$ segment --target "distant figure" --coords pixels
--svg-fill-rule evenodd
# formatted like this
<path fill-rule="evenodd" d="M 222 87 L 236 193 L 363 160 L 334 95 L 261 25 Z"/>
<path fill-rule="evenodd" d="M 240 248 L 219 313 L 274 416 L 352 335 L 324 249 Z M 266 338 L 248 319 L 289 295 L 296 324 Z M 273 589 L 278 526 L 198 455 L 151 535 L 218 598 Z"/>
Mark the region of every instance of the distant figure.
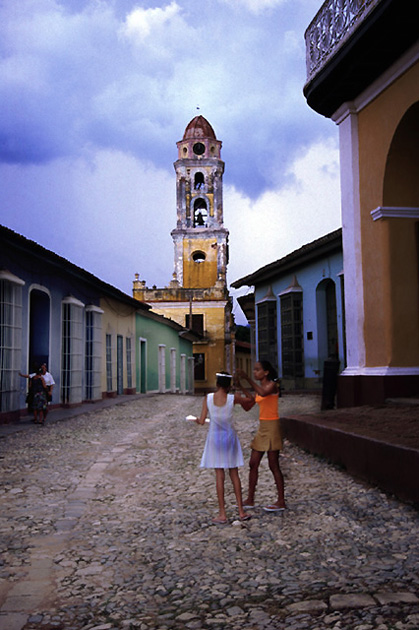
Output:
<path fill-rule="evenodd" d="M 250 446 L 252 450 L 249 465 L 249 480 L 248 495 L 243 505 L 247 509 L 254 508 L 254 500 L 258 477 L 258 471 L 261 460 L 266 451 L 268 455 L 269 467 L 273 475 L 277 489 L 277 501 L 270 505 L 264 506 L 264 511 L 275 512 L 283 511 L 286 507 L 284 496 L 284 481 L 279 462 L 279 452 L 283 447 L 279 418 L 278 403 L 280 392 L 276 371 L 269 361 L 261 361 L 256 363 L 253 370 L 254 378 L 259 384 L 254 381 L 242 370 L 237 370 L 237 377 L 247 381 L 256 393 L 254 397 L 254 402 L 259 405 L 259 428 Z M 253 395 L 243 389 L 249 395 Z"/>
<path fill-rule="evenodd" d="M 55 382 L 51 374 L 47 370 L 47 364 L 43 363 L 41 366 L 41 372 L 45 382 L 47 390 L 47 406 L 45 412 L 45 419 L 48 412 L 48 404 L 50 404 L 52 400 L 52 393 L 55 383 Z"/>
<path fill-rule="evenodd" d="M 243 398 L 240 393 L 233 394 L 229 393 L 233 376 L 224 373 L 216 373 L 216 392 L 207 395 L 203 401 L 201 415 L 195 421 L 199 424 L 203 425 L 209 412 L 210 421 L 208 433 L 200 466 L 204 468 L 214 468 L 216 475 L 216 487 L 219 509 L 218 517 L 214 518 L 212 524 L 227 524 L 224 495 L 225 468 L 229 468 L 229 473 L 233 486 L 238 507 L 240 520 L 247 520 L 251 517 L 243 510 L 241 486 L 238 470 L 238 466 L 243 466 L 243 458 L 241 446 L 236 432 L 232 424 L 234 404 L 241 404 L 249 397 Z"/>
<path fill-rule="evenodd" d="M 44 378 L 42 375 L 42 368 L 40 368 L 38 373 L 31 378 L 32 384 L 33 399 L 33 403 L 34 418 L 35 424 L 45 424 L 47 401 L 47 389 Z"/>
<path fill-rule="evenodd" d="M 28 374 L 24 374 L 19 371 L 19 376 L 28 379 L 28 388 L 26 397 L 26 401 L 28 413 L 33 412 L 33 400 L 32 381 L 33 377 L 38 373 L 39 369 L 39 365 L 35 363 L 31 365 L 31 372 Z"/>

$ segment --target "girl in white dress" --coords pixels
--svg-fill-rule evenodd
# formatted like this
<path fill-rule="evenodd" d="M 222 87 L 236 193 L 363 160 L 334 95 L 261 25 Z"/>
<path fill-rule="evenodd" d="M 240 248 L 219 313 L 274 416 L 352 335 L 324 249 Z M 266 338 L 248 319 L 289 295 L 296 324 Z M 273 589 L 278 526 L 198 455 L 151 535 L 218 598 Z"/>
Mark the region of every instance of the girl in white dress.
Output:
<path fill-rule="evenodd" d="M 240 479 L 238 473 L 238 467 L 244 464 L 241 446 L 236 432 L 233 426 L 233 410 L 235 404 L 244 404 L 247 399 L 242 397 L 239 393 L 233 394 L 229 393 L 232 377 L 226 373 L 217 373 L 216 378 L 217 389 L 215 393 L 207 395 L 203 402 L 201 416 L 196 419 L 196 423 L 203 425 L 208 414 L 210 418 L 209 429 L 200 466 L 204 468 L 214 468 L 216 475 L 216 488 L 219 507 L 219 515 L 211 521 L 215 524 L 227 524 L 224 495 L 225 468 L 229 468 L 229 473 L 233 486 L 239 511 L 239 520 L 248 520 L 249 516 L 244 510 L 242 502 L 242 496 Z"/>

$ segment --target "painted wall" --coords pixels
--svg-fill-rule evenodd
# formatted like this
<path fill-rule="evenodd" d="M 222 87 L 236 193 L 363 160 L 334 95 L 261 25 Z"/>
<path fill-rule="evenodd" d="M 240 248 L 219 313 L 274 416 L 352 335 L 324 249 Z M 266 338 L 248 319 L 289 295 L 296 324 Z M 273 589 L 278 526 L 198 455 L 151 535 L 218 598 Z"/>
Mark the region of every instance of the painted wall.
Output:
<path fill-rule="evenodd" d="M 165 365 L 165 370 L 163 387 L 165 391 L 171 391 L 171 367 L 172 349 L 176 354 L 175 383 L 176 391 L 181 391 L 181 358 L 182 354 L 186 355 L 186 360 L 193 357 L 192 342 L 180 337 L 178 330 L 164 324 L 162 320 L 137 313 L 136 322 L 136 357 L 137 391 L 141 392 L 143 388 L 141 380 L 144 367 L 147 371 L 146 382 L 142 381 L 146 392 L 158 392 L 162 386 L 159 380 L 159 354 L 164 353 Z M 188 370 L 186 367 L 186 387 L 188 391 L 194 388 L 189 379 Z"/>
<path fill-rule="evenodd" d="M 185 237 L 183 241 L 183 287 L 203 288 L 215 285 L 217 278 L 217 248 L 210 247 L 215 239 L 208 240 L 208 238 L 197 238 L 191 239 Z M 198 263 L 193 260 L 193 253 L 199 250 L 205 254 L 205 261 Z"/>
<path fill-rule="evenodd" d="M 136 312 L 134 308 L 129 305 L 107 297 L 100 300 L 100 306 L 103 311 L 102 320 L 102 395 L 134 393 L 136 386 L 135 364 L 136 342 L 135 334 L 136 330 Z M 112 361 L 112 388 L 108 389 L 107 376 L 106 351 L 106 339 L 107 335 L 111 335 Z M 130 385 L 128 382 L 128 370 L 126 344 L 127 339 L 131 340 L 131 367 L 132 381 Z M 120 337 L 122 342 L 122 364 L 118 366 L 118 337 Z M 118 391 L 118 370 L 122 377 L 122 391 Z"/>
<path fill-rule="evenodd" d="M 7 359 L 0 367 L 2 388 L 0 422 L 5 422 L 18 418 L 21 410 L 26 410 L 27 379 L 19 377 L 19 373 L 28 374 L 32 371 L 31 360 L 46 361 L 56 383 L 53 393 L 53 405 L 66 404 L 80 404 L 84 399 L 97 400 L 103 395 L 141 391 L 141 380 L 137 370 L 140 365 L 138 354 L 141 338 L 144 344 L 146 360 L 144 368 L 149 390 L 158 391 L 158 348 L 165 346 L 166 368 L 164 391 L 184 389 L 181 379 L 181 362 L 183 366 L 187 389 L 193 388 L 193 378 L 189 379 L 188 358 L 193 360 L 192 342 L 179 336 L 181 330 L 174 324 L 156 316 L 141 315 L 140 307 L 128 296 L 120 295 L 118 290 L 103 284 L 92 276 L 85 279 L 82 271 L 32 242 L 0 226 L 1 245 L 0 250 L 0 279 L 6 288 L 6 297 L 13 293 L 13 322 L 4 324 L 15 327 L 11 347 L 7 349 Z M 63 375 L 62 347 L 64 302 L 66 312 L 74 308 L 75 316 L 70 312 L 71 322 L 68 347 L 71 357 L 66 389 L 66 400 L 62 399 Z M 108 392 L 106 363 L 106 334 L 112 335 L 112 385 Z M 131 340 L 132 388 L 128 381 L 127 339 Z M 86 331 L 95 336 L 87 354 Z M 122 341 L 121 360 L 118 367 L 118 336 Z M 87 329 L 87 313 L 91 315 L 95 322 Z M 172 347 L 177 355 L 172 372 L 170 359 L 175 357 Z M 92 360 L 86 369 L 86 357 Z"/>
<path fill-rule="evenodd" d="M 194 353 L 205 353 L 205 374 L 206 378 L 202 381 L 198 380 L 195 381 L 195 388 L 206 390 L 215 388 L 215 373 L 221 370 L 232 369 L 228 364 L 226 353 L 225 336 L 226 304 L 225 300 L 218 302 L 193 302 L 193 314 L 202 314 L 204 317 L 204 335 L 205 339 L 202 343 L 196 342 L 193 348 Z M 181 325 L 185 327 L 186 317 L 190 313 L 189 305 L 184 303 L 169 304 L 163 305 L 154 304 L 152 309 L 156 312 L 168 318 L 172 319 Z"/>
<path fill-rule="evenodd" d="M 419 188 L 417 170 L 419 160 L 418 137 L 418 121 L 419 113 L 417 107 L 406 123 L 405 115 L 419 100 L 419 65 L 418 63 L 393 83 L 358 114 L 360 220 L 364 299 L 364 330 L 366 366 L 419 366 L 419 329 L 417 313 L 419 298 L 418 273 L 417 220 L 402 218 L 388 218 L 372 221 L 371 211 L 380 206 L 409 206 L 419 208 Z"/>
<path fill-rule="evenodd" d="M 296 265 L 291 272 L 281 275 L 255 287 L 255 300 L 256 306 L 267 294 L 270 287 L 277 300 L 277 335 L 279 375 L 282 376 L 281 314 L 280 295 L 292 284 L 294 275 L 302 289 L 303 301 L 303 338 L 305 387 L 320 387 L 320 380 L 323 375 L 324 361 L 328 358 L 327 345 L 325 339 L 326 331 L 325 313 L 322 303 L 322 284 L 331 279 L 335 285 L 338 339 L 338 353 L 341 371 L 345 366 L 343 311 L 343 299 L 341 281 L 343 262 L 342 252 L 339 252 L 313 262 L 308 265 L 300 266 Z M 256 339 L 258 334 L 256 316 Z"/>
<path fill-rule="evenodd" d="M 0 249 L 0 266 L 23 280 L 22 295 L 21 361 L 16 370 L 26 374 L 32 370 L 32 360 L 47 362 L 49 370 L 55 381 L 52 404 L 59 404 L 61 400 L 62 336 L 62 304 L 64 299 L 71 296 L 85 305 L 99 305 L 99 297 L 95 289 L 81 281 L 77 281 L 63 270 L 57 273 L 57 266 L 50 264 L 47 256 L 41 259 L 30 251 L 24 251 L 20 245 L 18 250 L 6 242 Z M 25 409 L 25 401 L 28 381 L 16 375 L 16 385 L 19 390 L 18 409 Z M 31 339 L 31 319 L 32 323 L 32 334 L 36 339 Z M 22 243 L 28 242 L 23 238 Z"/>

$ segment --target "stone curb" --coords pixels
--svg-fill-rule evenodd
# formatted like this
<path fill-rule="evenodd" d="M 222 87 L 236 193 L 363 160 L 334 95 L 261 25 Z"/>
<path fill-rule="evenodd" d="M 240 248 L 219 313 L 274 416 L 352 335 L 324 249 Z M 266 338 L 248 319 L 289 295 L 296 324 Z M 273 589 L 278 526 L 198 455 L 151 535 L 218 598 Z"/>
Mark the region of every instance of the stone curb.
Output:
<path fill-rule="evenodd" d="M 419 503 L 419 486 L 417 482 L 419 475 L 419 450 L 396 445 L 369 438 L 364 436 L 324 425 L 311 416 L 290 416 L 281 417 L 281 425 L 284 437 L 301 448 L 308 450 L 312 454 L 318 455 L 337 465 L 344 467 L 349 474 L 373 484 L 405 501 Z"/>

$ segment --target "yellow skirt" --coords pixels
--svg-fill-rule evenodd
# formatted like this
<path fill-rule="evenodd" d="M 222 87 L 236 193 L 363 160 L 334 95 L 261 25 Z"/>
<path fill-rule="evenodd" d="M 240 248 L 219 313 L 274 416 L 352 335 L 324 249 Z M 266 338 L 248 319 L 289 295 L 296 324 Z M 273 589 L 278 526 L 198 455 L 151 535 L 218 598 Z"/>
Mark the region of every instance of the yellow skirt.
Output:
<path fill-rule="evenodd" d="M 264 452 L 269 451 L 283 450 L 283 444 L 280 425 L 280 419 L 276 420 L 260 420 L 259 428 L 250 445 L 253 450 Z"/>

